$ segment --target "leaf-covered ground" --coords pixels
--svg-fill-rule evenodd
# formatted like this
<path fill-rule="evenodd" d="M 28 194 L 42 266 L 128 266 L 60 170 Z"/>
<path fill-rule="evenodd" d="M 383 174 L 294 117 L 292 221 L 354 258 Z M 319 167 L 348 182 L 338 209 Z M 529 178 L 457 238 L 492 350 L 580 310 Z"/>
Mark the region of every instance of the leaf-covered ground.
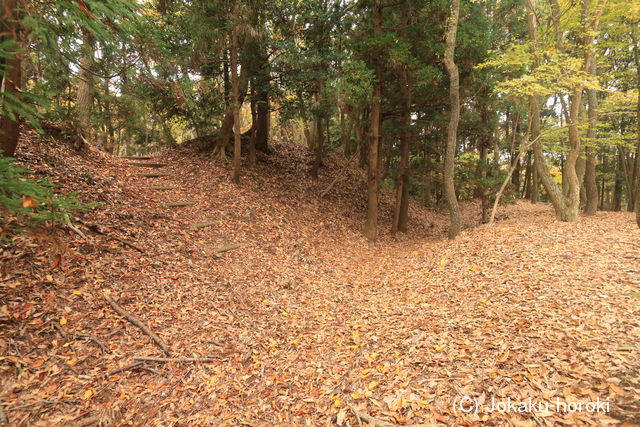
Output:
<path fill-rule="evenodd" d="M 187 148 L 167 152 L 146 163 L 167 164 L 161 168 L 145 168 L 95 153 L 74 155 L 59 142 L 30 137 L 19 157 L 39 176 L 48 176 L 66 190 L 79 189 L 83 199 L 102 201 L 102 206 L 73 220 L 86 239 L 67 229 L 58 239 L 39 233 L 23 233 L 0 253 L 0 403 L 10 424 L 55 425 L 133 424 L 138 425 L 365 425 L 368 417 L 394 424 L 572 425 L 640 422 L 640 232 L 628 213 L 605 213 L 570 224 L 555 221 L 550 206 L 524 203 L 502 209 L 495 227 L 478 225 L 478 205 L 469 202 L 463 206 L 465 230 L 455 242 L 443 240 L 448 218 L 413 203 L 409 235 L 393 236 L 384 231 L 379 242 L 371 244 L 361 236 L 365 199 L 363 175 L 352 167 L 324 199 L 319 195 L 343 169 L 344 160 L 332 153 L 316 182 L 307 175 L 309 157 L 303 147 L 277 143 L 253 170 L 246 170 L 240 186 L 232 185 L 224 163 Z M 490 413 L 483 407 L 493 399 L 580 402 L 610 400 L 609 413 Z M 137 314 L 171 347 L 173 357 L 208 357 L 216 360 L 205 363 L 143 363 L 130 368 L 134 356 L 164 356 L 150 338 L 114 311 L 102 295 L 106 292 L 128 312 Z M 454 411 L 454 401 L 468 394 L 480 403 L 478 414 Z M 381 202 L 381 225 L 390 224 L 394 196 L 387 191 Z M 240 243 L 237 249 L 215 253 L 214 248 Z M 165 177 L 145 178 L 140 173 L 171 174 Z M 187 206 L 168 207 L 173 202 L 196 202 Z M 142 252 L 117 240 L 113 236 L 137 246 Z M 174 187 L 155 191 L 152 186 Z"/>

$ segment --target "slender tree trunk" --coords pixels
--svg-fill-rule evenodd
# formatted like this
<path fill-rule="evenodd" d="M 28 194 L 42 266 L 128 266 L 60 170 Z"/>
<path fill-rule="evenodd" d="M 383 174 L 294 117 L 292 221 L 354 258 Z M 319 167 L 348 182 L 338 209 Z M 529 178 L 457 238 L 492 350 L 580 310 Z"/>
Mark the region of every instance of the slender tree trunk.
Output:
<path fill-rule="evenodd" d="M 408 212 L 408 187 L 410 146 L 411 132 L 411 106 L 413 102 L 413 89 L 408 77 L 408 70 L 403 70 L 404 79 L 403 80 L 406 89 L 405 98 L 405 105 L 403 115 L 403 129 L 401 139 L 401 151 L 396 192 L 396 203 L 394 215 L 394 220 L 391 231 L 394 233 L 398 231 L 403 232 L 407 232 Z"/>
<path fill-rule="evenodd" d="M 615 175 L 614 195 L 613 200 L 613 210 L 617 212 L 622 211 L 622 204 L 623 182 L 624 179 L 622 170 L 623 166 L 623 157 L 622 150 L 618 147 L 617 154 L 617 165 Z"/>
<path fill-rule="evenodd" d="M 269 146 L 268 142 L 269 138 L 270 112 L 270 90 L 269 81 L 270 75 L 269 62 L 264 42 L 260 41 L 259 49 L 257 57 L 259 62 L 257 68 L 256 86 L 255 90 L 256 100 L 257 120 L 256 125 L 255 146 L 257 150 L 267 153 L 269 152 Z"/>
<path fill-rule="evenodd" d="M 450 113 L 444 162 L 444 187 L 445 195 L 449 207 L 450 219 L 450 227 L 448 233 L 449 239 L 454 239 L 460 232 L 461 226 L 460 213 L 455 188 L 455 153 L 457 138 L 457 131 L 460 114 L 459 93 L 459 77 L 458 68 L 454 60 L 454 56 L 459 15 L 459 0 L 452 0 L 451 5 L 451 14 L 448 22 L 446 34 L 446 44 L 444 57 L 444 61 L 450 80 L 449 94 L 450 100 Z"/>
<path fill-rule="evenodd" d="M 570 98 L 569 129 L 569 150 L 567 158 L 567 174 L 569 189 L 567 197 L 567 216 L 566 220 L 570 222 L 576 220 L 579 214 L 581 181 L 576 168 L 581 148 L 581 140 L 579 130 L 579 124 L 580 120 L 579 115 L 582 102 L 583 86 L 581 85 L 574 90 Z M 583 14 L 582 19 L 588 32 L 583 41 L 584 47 L 584 71 L 588 73 L 594 72 L 595 52 L 593 44 L 600 19 L 606 4 L 606 0 L 599 0 L 588 27 L 586 21 L 589 14 L 589 10 L 590 0 L 582 0 Z"/>
<path fill-rule="evenodd" d="M 526 156 L 524 182 L 522 187 L 522 191 L 520 194 L 520 198 L 525 198 L 530 199 L 531 189 L 531 152 L 529 151 Z"/>
<path fill-rule="evenodd" d="M 92 116 L 94 97 L 94 79 L 93 74 L 94 52 L 94 43 L 93 38 L 87 30 L 83 28 L 83 46 L 80 61 L 80 67 L 78 75 L 79 81 L 77 95 L 78 133 L 90 144 L 94 144 L 93 138 L 94 136 L 92 121 Z M 80 142 L 76 148 L 81 148 Z"/>
<path fill-rule="evenodd" d="M 537 168 L 535 162 L 535 158 L 532 161 L 532 166 L 531 187 L 531 191 L 530 200 L 532 204 L 538 203 L 539 199 L 540 192 L 539 187 L 538 173 Z M 533 157 L 533 152 L 531 153 L 532 157 Z"/>
<path fill-rule="evenodd" d="M 637 126 L 637 144 L 635 162 L 635 167 L 634 178 L 636 185 L 636 191 L 634 201 L 635 201 L 636 219 L 638 225 L 640 228 L 640 43 L 638 43 L 635 32 L 638 27 L 633 27 L 632 34 L 632 38 L 634 45 L 634 57 L 636 68 L 637 83 L 638 93 L 639 93 L 636 112 L 637 114 L 636 122 Z"/>
<path fill-rule="evenodd" d="M 410 71 L 406 64 L 402 70 L 402 81 L 405 91 L 405 102 L 403 114 L 403 129 L 401 137 L 401 152 L 397 183 L 396 196 L 396 205 L 394 215 L 394 221 L 392 225 L 392 232 L 407 232 L 409 197 L 409 164 L 411 132 L 411 112 L 413 101 L 413 83 L 411 80 Z M 407 28 L 409 24 L 409 2 L 405 2 L 402 7 L 401 18 L 401 28 L 400 33 L 403 39 L 408 41 Z"/>
<path fill-rule="evenodd" d="M 250 107 L 252 122 L 250 132 L 249 145 L 248 162 L 251 167 L 255 166 L 256 160 L 256 141 L 257 115 L 256 98 L 255 89 L 252 84 L 250 96 Z"/>
<path fill-rule="evenodd" d="M 375 66 L 376 81 L 374 85 L 373 102 L 371 116 L 371 140 L 369 150 L 369 155 L 367 181 L 368 190 L 367 211 L 367 215 L 364 230 L 364 235 L 371 241 L 375 241 L 377 237 L 378 203 L 378 198 L 379 188 L 378 184 L 379 176 L 379 157 L 380 135 L 380 127 L 383 77 L 380 60 L 377 56 L 374 60 Z M 376 1 L 373 7 L 373 11 L 374 33 L 376 37 L 380 35 L 382 31 L 382 6 Z"/>
<path fill-rule="evenodd" d="M 322 116 L 318 116 L 313 123 L 314 123 L 316 131 L 316 138 L 314 150 L 315 155 L 312 167 L 310 171 L 312 178 L 317 179 L 320 167 L 321 167 L 323 155 L 325 134 L 323 127 L 323 120 Z M 318 90 L 315 96 L 318 109 L 322 108 L 324 92 L 324 82 L 320 81 L 318 84 Z"/>
<path fill-rule="evenodd" d="M 232 181 L 237 184 L 240 184 L 241 153 L 241 134 L 240 111 L 241 106 L 240 102 L 238 68 L 238 30 L 236 26 L 232 29 L 231 58 L 231 79 L 232 93 L 231 106 L 233 114 L 234 151 L 233 164 Z"/>
<path fill-rule="evenodd" d="M 489 221 L 490 205 L 488 194 L 488 190 L 483 184 L 480 189 L 481 193 L 480 195 L 481 199 L 482 223 L 485 224 Z M 487 176 L 488 156 L 488 144 L 482 143 L 480 149 L 480 160 L 480 177 L 482 181 L 485 181 Z"/>
<path fill-rule="evenodd" d="M 537 172 L 537 176 L 545 189 L 554 208 L 557 218 L 563 220 L 566 208 L 565 201 L 561 190 L 553 179 L 546 163 L 542 147 L 542 143 L 539 138 L 541 121 L 540 116 L 540 100 L 538 96 L 530 96 L 530 111 L 529 116 L 531 132 L 530 138 L 534 141 L 533 145 L 534 165 Z M 537 51 L 537 24 L 535 12 L 536 0 L 525 0 L 528 14 L 528 30 L 532 45 L 533 67 L 537 68 L 540 62 Z"/>
<path fill-rule="evenodd" d="M 597 91 L 590 89 L 587 90 L 588 106 L 588 117 L 589 125 L 587 133 L 587 137 L 589 141 L 585 148 L 586 158 L 585 166 L 584 185 L 586 193 L 586 203 L 584 213 L 588 217 L 596 214 L 598 205 L 598 188 L 596 180 L 596 155 L 597 119 L 597 108 L 598 104 Z M 594 60 L 591 64 L 589 72 L 594 76 L 596 75 L 596 61 Z"/>
<path fill-rule="evenodd" d="M 0 21 L 0 41 L 12 40 L 15 44 L 11 51 L 7 51 L 7 57 L 4 58 L 4 64 L 5 68 L 1 78 L 0 95 L 7 92 L 15 97 L 20 90 L 22 74 L 21 54 L 19 51 L 21 44 L 20 26 L 18 22 L 17 8 L 18 4 L 18 0 L 5 0 L 4 7 L 0 11 L 2 19 Z M 0 118 L 0 150 L 2 150 L 2 155 L 9 157 L 13 157 L 19 140 L 19 118 L 17 115 L 12 119 L 7 114 L 3 114 Z"/>
<path fill-rule="evenodd" d="M 219 139 L 217 140 L 216 149 L 220 155 L 224 156 L 226 151 L 227 146 L 236 141 L 232 137 L 235 128 L 234 117 L 234 111 L 233 102 L 230 102 L 229 106 L 226 111 L 221 124 L 219 135 Z M 238 79 L 238 105 L 242 106 L 248 90 L 248 67 L 241 67 Z M 236 62 L 238 53 L 236 50 Z M 210 149 L 215 147 L 206 147 Z"/>

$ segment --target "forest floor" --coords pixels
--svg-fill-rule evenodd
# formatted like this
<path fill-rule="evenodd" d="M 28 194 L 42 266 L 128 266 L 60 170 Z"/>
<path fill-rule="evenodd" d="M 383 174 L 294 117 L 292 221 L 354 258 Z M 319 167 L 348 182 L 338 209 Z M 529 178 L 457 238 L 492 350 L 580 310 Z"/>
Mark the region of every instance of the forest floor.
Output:
<path fill-rule="evenodd" d="M 231 183 L 225 163 L 186 147 L 162 153 L 145 163 L 167 164 L 159 168 L 142 167 L 95 152 L 75 155 L 63 143 L 28 135 L 19 156 L 39 176 L 47 176 L 66 191 L 77 189 L 84 200 L 99 200 L 103 205 L 72 220 L 87 238 L 67 229 L 57 239 L 43 233 L 21 233 L 0 254 L 0 406 L 11 424 L 52 425 L 310 425 L 423 424 L 556 425 L 640 424 L 640 234 L 630 213 L 605 213 L 570 224 L 556 221 L 549 205 L 520 203 L 501 209 L 496 226 L 478 225 L 478 204 L 463 204 L 465 230 L 456 241 L 443 240 L 448 218 L 414 203 L 411 208 L 410 234 L 393 236 L 384 230 L 377 243 L 368 243 L 359 232 L 364 219 L 365 183 L 360 171 L 351 169 L 324 199 L 319 196 L 345 165 L 337 153 L 330 154 L 317 182 L 307 176 L 309 157 L 304 147 L 280 143 L 251 170 L 245 169 L 240 186 Z M 490 412 L 492 400 L 527 401 L 571 403 L 609 401 L 609 412 L 565 412 L 552 406 L 532 413 Z M 105 292 L 128 312 L 136 314 L 170 346 L 172 357 L 208 357 L 209 362 L 135 362 L 134 356 L 167 357 L 147 335 L 116 312 L 104 297 Z M 394 198 L 390 190 L 382 195 L 380 225 L 388 227 Z M 478 412 L 463 413 L 454 407 L 464 395 L 477 399 Z M 232 243 L 241 247 L 218 253 L 211 251 Z M 170 174 L 150 179 L 138 173 Z M 196 204 L 170 207 L 176 201 Z M 155 191 L 152 186 L 176 187 Z"/>

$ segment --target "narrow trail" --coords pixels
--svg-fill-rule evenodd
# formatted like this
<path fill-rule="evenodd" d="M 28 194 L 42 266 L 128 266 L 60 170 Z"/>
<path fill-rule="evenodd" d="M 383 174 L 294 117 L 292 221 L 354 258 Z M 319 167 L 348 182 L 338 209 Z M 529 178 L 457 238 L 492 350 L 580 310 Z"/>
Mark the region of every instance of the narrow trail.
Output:
<path fill-rule="evenodd" d="M 109 228 L 143 248 L 144 254 L 116 243 L 98 244 L 91 263 L 73 257 L 65 275 L 56 272 L 56 297 L 36 294 L 43 301 L 54 297 L 49 313 L 62 307 L 67 331 L 94 335 L 109 349 L 108 354 L 89 341 L 66 341 L 51 328 L 34 329 L 31 342 L 45 346 L 29 356 L 40 368 L 30 368 L 0 396 L 13 417 L 39 415 L 45 424 L 79 421 L 90 415 L 115 423 L 206 425 L 327 425 L 346 420 L 355 426 L 359 412 L 393 423 L 459 424 L 486 421 L 496 424 L 541 425 L 639 421 L 640 329 L 640 236 L 629 213 L 603 213 L 571 225 L 555 221 L 549 206 L 523 203 L 508 207 L 497 226 L 469 228 L 456 241 L 430 240 L 414 236 L 385 237 L 373 245 L 335 214 L 334 200 L 321 201 L 279 185 L 285 175 L 293 182 L 302 182 L 297 172 L 270 164 L 246 173 L 240 188 L 230 183 L 225 169 L 204 161 L 189 164 L 185 157 L 170 153 L 147 159 L 116 159 L 104 170 L 110 186 L 121 195 L 110 210 L 118 222 Z M 610 413 L 548 412 L 535 415 L 481 411 L 468 414 L 455 413 L 453 403 L 465 394 L 489 402 L 490 398 L 544 401 L 611 401 Z M 173 358 L 211 358 L 214 362 L 173 363 L 145 362 L 130 368 L 135 356 L 163 357 L 155 343 L 106 304 L 101 295 L 106 290 L 126 310 L 137 315 L 170 347 Z M 70 405 L 43 403 L 69 399 Z M 154 177 L 137 175 L 153 171 Z"/>
<path fill-rule="evenodd" d="M 273 243 L 265 248 L 252 235 L 223 237 L 211 213 L 213 204 L 229 202 L 195 190 L 197 176 L 184 175 L 184 165 L 170 163 L 160 169 L 169 175 L 145 180 L 175 189 L 154 193 L 155 204 L 194 203 L 170 209 L 166 213 L 185 224 L 185 241 L 169 239 L 170 245 L 188 244 L 194 253 L 205 253 L 226 244 L 239 243 L 244 246 L 213 262 L 208 256 L 193 261 L 193 269 L 176 286 L 164 287 L 162 295 L 146 290 L 158 311 L 174 310 L 170 328 L 172 343 L 181 337 L 201 338 L 198 344 L 182 341 L 200 355 L 215 353 L 204 337 L 214 337 L 240 366 L 221 364 L 206 384 L 198 384 L 195 372 L 191 386 L 216 395 L 216 400 L 196 392 L 194 420 L 212 416 L 235 423 L 240 421 L 299 424 L 353 407 L 401 423 L 429 420 L 440 423 L 452 415 L 452 403 L 462 394 L 481 396 L 490 394 L 521 399 L 529 397 L 539 401 L 558 395 L 567 400 L 621 399 L 614 412 L 625 419 L 629 410 L 637 416 L 638 406 L 625 407 L 624 385 L 638 387 L 639 303 L 638 234 L 625 214 L 603 214 L 594 219 L 584 219 L 575 227 L 553 221 L 548 206 L 532 207 L 523 204 L 512 208 L 516 217 L 493 228 L 483 227 L 464 233 L 458 241 L 412 242 L 396 245 L 369 245 L 358 239 L 316 248 L 314 256 L 286 255 L 289 249 Z M 589 419 L 605 421 L 607 414 L 542 414 L 571 424 Z M 275 253 L 284 259 L 275 265 L 264 260 Z M 501 414 L 498 418 L 524 421 L 518 414 Z M 476 421 L 496 414 L 481 413 L 467 418 Z M 208 227 L 194 229 L 208 220 Z M 222 283 L 213 278 L 226 277 Z"/>

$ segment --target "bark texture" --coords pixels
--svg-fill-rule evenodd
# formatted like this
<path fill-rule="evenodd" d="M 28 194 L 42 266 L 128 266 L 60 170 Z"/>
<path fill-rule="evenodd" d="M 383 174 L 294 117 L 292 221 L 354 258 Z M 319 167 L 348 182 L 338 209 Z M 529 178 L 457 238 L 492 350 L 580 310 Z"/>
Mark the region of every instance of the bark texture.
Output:
<path fill-rule="evenodd" d="M 445 196 L 449 207 L 450 219 L 450 227 L 448 233 L 449 239 L 454 239 L 460 232 L 461 226 L 460 213 L 455 188 L 455 153 L 457 138 L 457 132 L 460 115 L 459 94 L 459 72 L 454 57 L 459 15 L 459 0 L 452 0 L 451 7 L 451 12 L 446 33 L 446 44 L 444 58 L 444 63 L 450 78 L 449 99 L 450 97 L 450 114 L 447 135 L 444 163 L 444 186 Z"/>

